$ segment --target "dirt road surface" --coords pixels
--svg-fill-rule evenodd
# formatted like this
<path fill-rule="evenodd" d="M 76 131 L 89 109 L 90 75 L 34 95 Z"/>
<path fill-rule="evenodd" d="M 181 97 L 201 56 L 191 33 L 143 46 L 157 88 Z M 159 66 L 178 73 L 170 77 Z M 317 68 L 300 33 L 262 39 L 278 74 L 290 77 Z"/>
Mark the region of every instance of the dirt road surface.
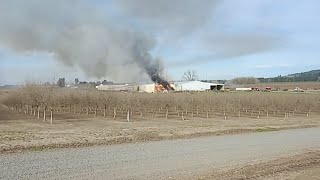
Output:
<path fill-rule="evenodd" d="M 307 129 L 299 129 L 269 132 L 208 137 L 203 137 L 190 139 L 174 140 L 152 142 L 103 146 L 97 146 L 78 148 L 58 149 L 36 152 L 29 151 L 21 153 L 0 154 L 0 179 L 181 179 L 193 177 L 197 177 L 213 169 L 238 167 L 254 163 L 273 160 L 278 158 L 300 154 L 315 150 L 320 150 L 320 128 L 309 128 Z"/>

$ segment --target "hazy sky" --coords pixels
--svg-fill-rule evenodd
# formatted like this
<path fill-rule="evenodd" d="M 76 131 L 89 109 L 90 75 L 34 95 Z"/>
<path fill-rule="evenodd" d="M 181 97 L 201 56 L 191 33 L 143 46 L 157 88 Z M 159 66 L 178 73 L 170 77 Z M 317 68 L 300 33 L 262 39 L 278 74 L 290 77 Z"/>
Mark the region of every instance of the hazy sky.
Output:
<path fill-rule="evenodd" d="M 74 1 L 44 0 L 17 1 L 3 0 L 0 4 L 0 84 L 21 84 L 28 80 L 43 81 L 55 81 L 60 77 L 66 77 L 68 82 L 72 82 L 76 76 L 82 80 L 99 80 L 104 79 L 116 81 L 123 81 L 127 78 L 131 81 L 144 72 L 141 62 L 132 59 L 137 58 L 136 53 L 131 50 L 136 48 L 136 43 L 144 44 L 142 48 L 137 44 L 139 52 L 150 54 L 150 60 L 159 59 L 163 62 L 165 76 L 171 80 L 180 80 L 184 71 L 191 69 L 197 71 L 201 79 L 229 79 L 239 76 L 246 76 L 267 77 L 305 71 L 320 68 L 320 10 L 320 0 L 283 0 L 279 1 L 269 0 L 143 0 Z M 63 32 L 64 38 L 59 39 L 64 29 L 71 29 L 72 39 Z M 139 81 L 147 80 L 145 75 Z M 95 74 L 90 71 L 101 71 Z M 63 43 L 72 42 L 67 46 Z"/>

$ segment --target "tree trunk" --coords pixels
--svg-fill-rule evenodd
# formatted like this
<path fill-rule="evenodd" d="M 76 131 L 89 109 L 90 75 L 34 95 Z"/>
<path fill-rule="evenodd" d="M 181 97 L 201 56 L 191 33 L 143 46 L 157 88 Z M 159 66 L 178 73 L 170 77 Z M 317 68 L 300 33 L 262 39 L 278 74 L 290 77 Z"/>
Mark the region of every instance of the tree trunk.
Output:
<path fill-rule="evenodd" d="M 130 122 L 130 111 L 128 109 L 127 116 L 127 122 Z"/>
<path fill-rule="evenodd" d="M 51 108 L 50 113 L 50 124 L 54 123 L 53 122 L 53 112 Z"/>
<path fill-rule="evenodd" d="M 116 117 L 116 108 L 114 108 L 113 117 L 114 120 Z"/>
<path fill-rule="evenodd" d="M 166 109 L 166 114 L 165 118 L 168 119 L 168 109 Z"/>
<path fill-rule="evenodd" d="M 40 119 L 40 108 L 38 106 L 37 111 L 37 118 Z"/>
<path fill-rule="evenodd" d="M 43 120 L 46 121 L 46 108 L 44 108 L 43 115 L 44 115 Z"/>
<path fill-rule="evenodd" d="M 103 115 L 104 119 L 106 116 L 106 105 L 104 109 Z"/>
<path fill-rule="evenodd" d="M 182 109 L 181 116 L 182 120 L 186 120 L 184 118 L 184 111 Z"/>

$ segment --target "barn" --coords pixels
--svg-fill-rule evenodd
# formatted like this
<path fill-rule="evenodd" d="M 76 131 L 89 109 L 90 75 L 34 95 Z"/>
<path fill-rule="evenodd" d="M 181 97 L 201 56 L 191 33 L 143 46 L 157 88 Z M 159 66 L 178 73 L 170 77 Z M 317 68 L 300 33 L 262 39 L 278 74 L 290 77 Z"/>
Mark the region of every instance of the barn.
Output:
<path fill-rule="evenodd" d="M 183 82 L 176 82 L 175 85 L 175 90 L 178 91 L 202 91 L 219 90 L 224 90 L 224 84 L 210 83 L 198 81 L 185 81 Z"/>
<path fill-rule="evenodd" d="M 114 91 L 123 91 L 132 92 L 139 91 L 137 92 L 155 93 L 156 91 L 156 87 L 159 86 L 154 83 L 149 84 L 134 85 L 126 84 L 111 84 L 105 85 L 101 84 L 98 86 L 95 87 L 99 90 Z"/>
<path fill-rule="evenodd" d="M 135 90 L 139 92 L 141 92 L 154 93 L 155 91 L 155 83 L 151 83 L 153 84 L 147 84 L 139 85 L 135 86 Z"/>
<path fill-rule="evenodd" d="M 134 86 L 127 84 L 110 84 L 106 85 L 100 84 L 100 85 L 95 87 L 99 90 L 115 91 L 132 91 L 134 90 Z"/>

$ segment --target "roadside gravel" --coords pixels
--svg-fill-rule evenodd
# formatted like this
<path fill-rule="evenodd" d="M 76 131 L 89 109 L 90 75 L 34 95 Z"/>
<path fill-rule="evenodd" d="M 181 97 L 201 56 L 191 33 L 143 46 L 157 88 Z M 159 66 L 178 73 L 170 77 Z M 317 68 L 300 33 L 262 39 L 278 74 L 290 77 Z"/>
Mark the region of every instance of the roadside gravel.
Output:
<path fill-rule="evenodd" d="M 307 129 L 301 129 L 245 134 L 197 138 L 143 143 L 127 144 L 104 146 L 96 146 L 80 148 L 56 149 L 38 152 L 29 152 L 6 154 L 0 155 L 0 179 L 165 179 L 186 177 L 194 177 L 209 171 L 214 168 L 220 168 L 241 166 L 256 162 L 273 160 L 280 157 L 294 155 L 320 149 L 320 128 L 311 128 Z"/>

